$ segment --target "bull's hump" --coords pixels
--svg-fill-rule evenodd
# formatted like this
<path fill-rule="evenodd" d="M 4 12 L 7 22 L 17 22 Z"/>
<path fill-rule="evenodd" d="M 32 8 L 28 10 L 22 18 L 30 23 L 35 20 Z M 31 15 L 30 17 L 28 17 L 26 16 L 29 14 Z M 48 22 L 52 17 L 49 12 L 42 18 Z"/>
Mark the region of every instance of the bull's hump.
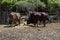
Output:
<path fill-rule="evenodd" d="M 37 15 L 41 16 L 41 13 L 39 12 L 35 12 L 34 16 L 35 15 Z"/>
<path fill-rule="evenodd" d="M 11 12 L 11 15 L 16 15 L 14 14 L 19 15 L 21 14 L 16 12 Z"/>
<path fill-rule="evenodd" d="M 15 15 L 15 12 L 11 12 L 11 15 Z"/>
<path fill-rule="evenodd" d="M 44 15 L 49 15 L 47 13 L 43 12 L 41 13 Z"/>

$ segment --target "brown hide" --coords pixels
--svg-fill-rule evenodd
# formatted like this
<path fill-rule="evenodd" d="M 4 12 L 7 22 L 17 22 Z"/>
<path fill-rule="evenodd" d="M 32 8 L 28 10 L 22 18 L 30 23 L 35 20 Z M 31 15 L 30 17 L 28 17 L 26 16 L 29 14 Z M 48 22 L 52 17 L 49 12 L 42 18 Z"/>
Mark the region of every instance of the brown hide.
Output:
<path fill-rule="evenodd" d="M 41 12 L 32 12 L 29 17 L 27 21 L 27 24 L 33 23 L 34 25 L 37 24 L 38 21 L 43 22 L 44 28 L 46 26 L 46 22 L 48 14 L 49 13 Z"/>
<path fill-rule="evenodd" d="M 15 12 L 11 12 L 9 16 L 10 20 L 9 23 L 12 24 L 18 22 L 20 25 L 20 20 L 21 16 L 20 13 Z"/>

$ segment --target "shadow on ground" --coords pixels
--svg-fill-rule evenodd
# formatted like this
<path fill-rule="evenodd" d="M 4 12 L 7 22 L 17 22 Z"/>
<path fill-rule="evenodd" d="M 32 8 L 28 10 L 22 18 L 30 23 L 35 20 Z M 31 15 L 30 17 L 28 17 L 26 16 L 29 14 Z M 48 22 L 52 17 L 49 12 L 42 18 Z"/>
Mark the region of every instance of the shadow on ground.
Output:
<path fill-rule="evenodd" d="M 4 28 L 8 28 L 13 26 L 6 25 L 5 27 L 4 25 Z"/>

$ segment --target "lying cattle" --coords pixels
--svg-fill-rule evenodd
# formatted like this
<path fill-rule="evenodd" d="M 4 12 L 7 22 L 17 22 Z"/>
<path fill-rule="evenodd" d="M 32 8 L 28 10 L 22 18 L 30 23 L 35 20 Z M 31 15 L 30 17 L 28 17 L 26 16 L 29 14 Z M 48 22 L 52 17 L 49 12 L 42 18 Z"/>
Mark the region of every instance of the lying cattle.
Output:
<path fill-rule="evenodd" d="M 21 16 L 20 13 L 17 13 L 17 12 L 12 12 L 9 14 L 9 23 L 11 26 L 13 25 L 14 27 L 17 23 L 16 23 L 17 21 L 20 24 L 20 18 L 21 18 Z M 14 23 L 15 25 L 13 25 Z M 12 24 L 12 25 L 11 25 Z"/>
<path fill-rule="evenodd" d="M 33 23 L 32 24 L 36 25 L 38 21 L 41 22 L 43 22 L 44 28 L 46 25 L 46 20 L 48 20 L 48 16 L 47 18 L 48 14 L 44 12 L 32 12 L 29 17 L 27 21 L 27 24 Z M 37 26 L 38 26 L 38 25 L 37 24 Z"/>

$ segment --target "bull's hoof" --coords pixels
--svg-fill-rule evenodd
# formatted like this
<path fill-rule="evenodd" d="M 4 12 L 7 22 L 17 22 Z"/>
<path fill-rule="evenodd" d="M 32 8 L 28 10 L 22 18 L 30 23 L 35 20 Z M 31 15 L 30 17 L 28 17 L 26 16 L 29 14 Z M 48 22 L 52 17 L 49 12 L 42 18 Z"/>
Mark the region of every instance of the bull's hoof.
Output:
<path fill-rule="evenodd" d="M 15 24 L 16 27 L 18 24 Z"/>

